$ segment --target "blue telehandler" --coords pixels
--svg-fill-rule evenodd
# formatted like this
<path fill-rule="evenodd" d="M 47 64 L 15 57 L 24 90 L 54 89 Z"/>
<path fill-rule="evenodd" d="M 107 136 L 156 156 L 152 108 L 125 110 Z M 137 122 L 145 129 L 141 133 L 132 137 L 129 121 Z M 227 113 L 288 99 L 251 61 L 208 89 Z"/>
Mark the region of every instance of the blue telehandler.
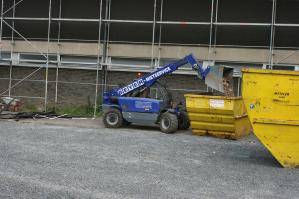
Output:
<path fill-rule="evenodd" d="M 210 71 L 210 67 L 203 68 L 202 64 L 198 63 L 194 56 L 191 54 L 186 56 L 182 59 L 164 66 L 153 72 L 145 75 L 139 78 L 127 85 L 119 88 L 115 88 L 108 92 L 104 92 L 103 101 L 103 122 L 106 128 L 118 128 L 124 125 L 128 125 L 132 123 L 151 125 L 154 124 L 159 124 L 161 131 L 165 133 L 173 133 L 180 129 L 189 129 L 190 123 L 186 111 L 181 105 L 176 105 L 172 100 L 166 88 L 158 80 L 168 74 L 172 73 L 177 70 L 182 66 L 186 64 L 190 64 L 193 70 L 197 70 L 199 78 L 204 80 L 207 75 Z M 155 87 L 160 92 L 155 98 L 149 98 L 148 94 L 151 87 Z"/>

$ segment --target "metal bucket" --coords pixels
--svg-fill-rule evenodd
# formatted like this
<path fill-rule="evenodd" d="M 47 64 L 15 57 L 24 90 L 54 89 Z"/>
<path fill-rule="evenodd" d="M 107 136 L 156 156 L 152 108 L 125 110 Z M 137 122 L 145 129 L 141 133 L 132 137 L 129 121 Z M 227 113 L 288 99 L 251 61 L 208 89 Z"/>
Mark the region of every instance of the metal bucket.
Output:
<path fill-rule="evenodd" d="M 244 102 L 255 134 L 264 145 L 278 161 L 283 167 L 299 167 L 299 72 L 247 69 L 243 71 L 243 82 L 242 89 Z"/>
<path fill-rule="evenodd" d="M 187 94 L 189 95 L 185 95 L 186 99 L 186 105 L 188 113 L 189 118 L 191 122 L 191 126 L 193 134 L 198 135 L 210 135 L 215 137 L 233 139 L 238 139 L 243 137 L 247 135 L 251 132 L 251 126 L 247 115 L 246 110 L 241 97 L 231 97 L 217 96 L 195 95 L 191 95 Z"/>

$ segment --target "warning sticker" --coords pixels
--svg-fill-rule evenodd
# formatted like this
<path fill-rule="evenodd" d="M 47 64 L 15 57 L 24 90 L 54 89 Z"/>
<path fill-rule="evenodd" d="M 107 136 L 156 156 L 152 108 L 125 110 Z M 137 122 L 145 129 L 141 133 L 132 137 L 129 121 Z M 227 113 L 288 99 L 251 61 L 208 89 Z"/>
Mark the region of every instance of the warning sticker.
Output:
<path fill-rule="evenodd" d="M 210 107 L 215 108 L 224 108 L 224 100 L 220 100 L 210 99 Z"/>

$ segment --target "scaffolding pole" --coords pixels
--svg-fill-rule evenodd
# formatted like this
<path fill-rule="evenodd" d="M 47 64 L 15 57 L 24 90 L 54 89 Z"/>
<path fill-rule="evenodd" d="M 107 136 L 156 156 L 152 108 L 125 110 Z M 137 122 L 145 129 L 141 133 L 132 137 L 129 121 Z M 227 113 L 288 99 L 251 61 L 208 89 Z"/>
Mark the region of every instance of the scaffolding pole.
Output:
<path fill-rule="evenodd" d="M 98 24 L 99 22 L 98 33 L 98 45 L 97 62 L 96 79 L 95 91 L 94 108 L 94 112 L 93 116 L 95 119 L 98 109 L 98 99 L 99 75 L 99 71 L 102 66 L 101 61 L 102 63 L 101 56 L 101 40 L 102 22 L 102 8 L 103 0 L 100 0 L 100 5 L 99 19 Z"/>
<path fill-rule="evenodd" d="M 162 24 L 159 24 L 159 34 L 158 49 L 158 66 L 162 65 L 160 64 L 161 58 L 161 48 L 162 32 Z M 163 10 L 164 0 L 161 0 L 160 9 L 160 17 L 159 21 L 162 21 L 163 19 Z"/>
<path fill-rule="evenodd" d="M 3 19 L 2 15 L 3 17 L 4 5 L 4 0 L 1 0 L 1 14 L 0 29 L 0 57 L 2 57 L 2 41 L 3 27 Z"/>
<path fill-rule="evenodd" d="M 44 103 L 45 109 L 44 107 L 45 112 L 47 111 L 48 99 L 48 83 L 49 67 L 49 49 L 50 41 L 51 25 L 51 18 L 52 4 L 52 0 L 49 0 L 49 16 L 48 25 L 47 46 L 47 52 L 46 56 L 47 56 L 46 66 L 45 83 L 45 97 L 44 101 L 45 105 Z"/>
<path fill-rule="evenodd" d="M 157 0 L 154 0 L 154 10 L 153 23 L 152 27 L 153 25 L 152 32 L 152 39 L 151 54 L 151 68 L 154 69 L 155 67 L 154 56 L 155 58 L 154 53 L 155 43 L 155 39 L 156 23 L 156 14 L 157 4 Z"/>
<path fill-rule="evenodd" d="M 214 32 L 213 47 L 213 54 L 215 54 L 217 45 L 217 33 L 218 27 L 219 26 L 215 25 Z M 219 4 L 219 0 L 216 0 L 215 16 L 215 20 L 214 24 L 217 24 L 218 20 Z M 216 59 L 216 55 L 214 58 Z"/>
<path fill-rule="evenodd" d="M 212 50 L 212 46 L 213 30 L 213 26 L 214 10 L 214 0 L 212 0 L 211 3 L 211 12 L 210 23 L 209 42 L 208 57 L 208 61 L 210 61 L 210 58 Z"/>
<path fill-rule="evenodd" d="M 21 0 L 16 3 L 13 3 L 15 4 L 6 10 L 7 11 L 2 12 L 1 17 L 1 18 L 7 13 L 11 10 L 13 9 L 18 5 L 24 1 L 25 0 Z M 3 0 L 3 1 L 4 1 L 5 0 Z"/>
<path fill-rule="evenodd" d="M 37 52 L 47 59 L 47 64 L 49 60 L 48 58 L 48 55 L 46 55 L 39 49 L 34 45 L 25 37 L 12 26 L 7 22 L 4 20 L 3 19 L 3 15 L 5 14 L 12 9 L 13 9 L 22 2 L 24 1 L 22 0 L 19 1 L 19 2 L 15 4 L 7 10 L 1 15 L 1 22 L 5 23 L 6 25 L 7 26 L 20 36 L 26 42 L 34 49 L 38 51 Z M 27 79 L 31 77 L 37 72 L 41 70 L 42 66 L 39 66 L 38 68 L 28 75 L 26 76 L 22 79 L 3 92 L 1 94 L 0 92 L 0 96 L 5 94 L 6 93 L 11 89 L 17 86 L 23 82 Z M 50 21 L 51 12 L 49 9 L 49 19 Z M 48 36 L 50 32 L 48 27 L 48 34 Z M 48 45 L 49 43 L 50 42 L 48 38 Z M 49 25 L 50 27 L 50 22 Z M 45 90 L 47 90 L 46 88 Z M 1 38 L 2 40 L 2 37 Z M 48 46 L 49 48 L 49 45 Z M 47 75 L 46 76 L 47 78 Z"/>
<path fill-rule="evenodd" d="M 58 21 L 58 27 L 57 44 L 57 53 L 56 51 L 57 61 L 56 71 L 55 80 L 55 100 L 54 105 L 54 107 L 56 111 L 58 100 L 58 88 L 59 74 L 59 70 L 61 62 L 60 57 L 61 45 L 60 41 L 61 33 L 61 21 Z M 59 0 L 59 18 L 61 18 L 62 12 L 62 0 Z"/>
<path fill-rule="evenodd" d="M 31 42 L 19 32 L 14 28 L 7 22 L 4 20 L 3 19 L 3 23 L 10 28 L 16 33 L 25 41 L 35 50 L 40 54 L 47 59 L 47 55 L 39 49 Z"/>
<path fill-rule="evenodd" d="M 107 63 L 108 51 L 109 39 L 110 23 L 105 23 L 104 26 L 104 31 L 103 46 L 102 61 L 103 59 L 102 70 L 102 93 L 101 91 L 102 97 L 105 91 L 106 93 L 107 87 L 107 79 L 108 67 Z M 109 19 L 110 17 L 111 2 L 110 0 L 106 0 L 105 13 L 105 18 L 103 19 L 102 20 L 103 23 L 104 19 Z"/>
<path fill-rule="evenodd" d="M 11 57 L 9 71 L 9 97 L 11 97 L 11 93 L 12 79 L 13 62 L 14 46 L 14 31 L 12 28 L 11 33 L 11 50 L 10 55 Z M 16 1 L 14 0 L 13 3 L 13 17 L 15 17 L 15 9 Z M 12 21 L 12 27 L 15 28 L 15 21 Z"/>
<path fill-rule="evenodd" d="M 270 41 L 269 56 L 269 68 L 267 68 L 271 70 L 273 69 L 274 53 L 275 37 L 275 32 L 276 28 L 275 30 L 276 16 L 276 0 L 273 0 L 272 10 L 272 14 L 271 29 Z"/>
<path fill-rule="evenodd" d="M 109 19 L 109 17 L 106 19 L 102 19 L 102 22 L 107 23 L 122 23 L 149 24 L 153 24 L 154 21 L 150 20 L 129 20 L 113 19 Z M 189 25 L 210 25 L 210 22 L 204 22 L 184 21 L 157 21 L 156 24 L 163 24 L 182 25 L 180 24 Z M 52 21 L 72 22 L 88 22 L 93 23 L 91 22 L 97 23 L 98 19 L 75 18 L 52 18 Z M 6 20 L 10 20 L 29 21 L 48 21 L 48 18 L 34 17 L 13 17 L 15 18 L 9 17 L 5 17 Z M 254 25 L 254 23 L 251 24 Z"/>
<path fill-rule="evenodd" d="M 107 52 L 106 57 L 109 57 L 109 53 L 110 37 L 110 28 L 111 22 L 107 22 L 107 44 L 106 49 L 107 47 Z M 112 0 L 108 0 L 109 3 L 108 8 L 108 19 L 107 19 L 108 21 L 111 20 L 111 8 Z"/>
<path fill-rule="evenodd" d="M 278 27 L 299 27 L 299 24 L 293 23 L 264 23 L 236 22 L 218 22 L 216 21 L 212 23 L 213 25 L 222 26 L 248 26 L 265 27 L 269 27 L 273 26 Z M 212 22 L 206 21 L 199 22 L 193 21 L 156 21 L 156 24 L 161 24 L 168 25 L 166 24 L 175 25 L 201 25 L 210 26 Z M 154 21 L 150 20 L 132 20 L 110 19 L 102 19 L 103 24 L 104 23 L 123 23 L 144 24 L 153 24 Z M 78 22 L 97 23 L 98 19 L 75 18 L 54 18 L 55 17 L 51 18 L 52 23 L 53 22 L 59 21 L 64 22 Z M 50 20 L 48 18 L 26 17 L 1 17 L 6 20 L 27 21 L 46 21 Z"/>

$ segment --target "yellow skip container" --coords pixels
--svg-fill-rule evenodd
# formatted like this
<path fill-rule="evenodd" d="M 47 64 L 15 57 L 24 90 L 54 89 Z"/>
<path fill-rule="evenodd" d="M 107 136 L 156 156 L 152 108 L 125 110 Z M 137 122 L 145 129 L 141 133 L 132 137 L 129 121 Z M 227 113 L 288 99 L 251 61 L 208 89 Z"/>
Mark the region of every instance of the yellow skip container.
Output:
<path fill-rule="evenodd" d="M 190 121 L 193 134 L 198 135 L 210 135 L 215 137 L 233 139 L 238 139 L 243 137 L 247 135 L 251 132 L 251 125 L 247 115 L 246 110 L 241 97 L 232 97 L 216 96 L 196 95 L 186 94 L 186 105 Z"/>
<path fill-rule="evenodd" d="M 248 112 L 249 117 L 253 127 L 254 133 L 279 162 L 284 167 L 299 167 L 299 72 L 268 70 L 245 69 L 247 70 L 243 70 L 243 86 L 242 84 L 244 102 Z"/>

